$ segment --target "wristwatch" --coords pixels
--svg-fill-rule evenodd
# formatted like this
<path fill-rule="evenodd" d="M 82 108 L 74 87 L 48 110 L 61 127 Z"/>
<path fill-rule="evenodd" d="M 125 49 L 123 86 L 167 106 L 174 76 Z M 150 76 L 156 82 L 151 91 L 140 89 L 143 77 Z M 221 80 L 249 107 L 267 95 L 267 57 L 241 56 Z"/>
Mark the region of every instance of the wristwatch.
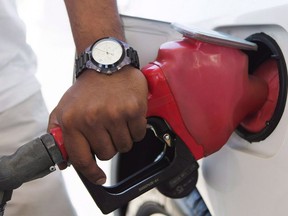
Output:
<path fill-rule="evenodd" d="M 111 74 L 119 70 L 126 65 L 131 65 L 138 69 L 139 69 L 139 61 L 137 51 L 135 50 L 126 43 L 115 38 L 111 37 L 107 37 L 98 40 L 90 46 L 82 53 L 75 59 L 75 68 L 76 78 L 78 78 L 85 69 L 93 69 L 101 73 L 107 74 Z"/>

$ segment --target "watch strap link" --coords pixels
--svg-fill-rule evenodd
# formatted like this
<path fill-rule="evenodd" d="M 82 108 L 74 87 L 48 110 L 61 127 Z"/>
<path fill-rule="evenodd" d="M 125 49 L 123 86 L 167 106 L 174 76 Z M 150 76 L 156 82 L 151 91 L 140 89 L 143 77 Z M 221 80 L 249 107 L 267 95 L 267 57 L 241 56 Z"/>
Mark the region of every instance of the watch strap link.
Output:
<path fill-rule="evenodd" d="M 131 63 L 130 64 L 136 68 L 138 69 L 140 68 L 138 55 L 136 50 L 135 50 L 131 47 L 129 47 L 126 52 L 128 57 L 131 59 Z"/>
<path fill-rule="evenodd" d="M 83 70 L 86 68 L 86 64 L 89 59 L 89 54 L 85 52 L 83 53 L 81 53 L 75 60 L 75 72 L 76 78 L 78 78 Z"/>

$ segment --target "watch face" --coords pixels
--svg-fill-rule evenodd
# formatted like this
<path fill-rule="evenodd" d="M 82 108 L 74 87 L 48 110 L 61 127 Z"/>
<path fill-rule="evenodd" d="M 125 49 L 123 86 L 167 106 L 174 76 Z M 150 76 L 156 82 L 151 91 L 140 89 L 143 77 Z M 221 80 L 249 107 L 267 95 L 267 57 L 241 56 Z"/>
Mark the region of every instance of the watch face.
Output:
<path fill-rule="evenodd" d="M 92 56 L 94 60 L 95 61 L 100 65 L 105 67 L 112 66 L 118 62 L 122 58 L 123 54 L 123 49 L 120 43 L 114 40 L 108 39 L 104 39 L 95 43 L 93 47 L 92 48 Z"/>

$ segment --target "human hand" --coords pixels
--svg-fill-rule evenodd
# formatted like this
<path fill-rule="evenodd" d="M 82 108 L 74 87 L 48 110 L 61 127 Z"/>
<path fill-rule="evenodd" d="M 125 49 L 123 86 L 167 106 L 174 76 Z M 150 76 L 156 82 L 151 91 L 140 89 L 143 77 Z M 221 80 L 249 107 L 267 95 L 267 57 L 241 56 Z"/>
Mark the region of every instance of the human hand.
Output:
<path fill-rule="evenodd" d="M 128 152 L 132 147 L 133 141 L 139 141 L 145 136 L 146 128 L 147 94 L 148 90 L 146 80 L 143 74 L 138 70 L 130 66 L 126 66 L 111 76 L 98 73 L 92 70 L 85 71 L 62 97 L 59 103 L 50 115 L 48 130 L 55 127 L 61 127 L 63 134 L 64 144 L 69 157 L 69 162 L 88 179 L 95 184 L 102 184 L 106 182 L 106 177 L 104 173 L 95 162 L 92 153 L 96 155 L 99 160 L 109 160 L 118 152 Z M 59 166 L 61 170 L 66 167 Z"/>

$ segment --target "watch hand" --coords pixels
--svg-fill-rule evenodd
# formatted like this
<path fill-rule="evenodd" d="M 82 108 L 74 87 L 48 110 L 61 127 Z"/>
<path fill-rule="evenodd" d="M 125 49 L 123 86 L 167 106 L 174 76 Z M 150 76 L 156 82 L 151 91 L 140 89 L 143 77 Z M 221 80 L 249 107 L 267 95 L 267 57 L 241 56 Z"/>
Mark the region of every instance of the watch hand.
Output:
<path fill-rule="evenodd" d="M 107 51 L 100 49 L 96 47 L 94 48 L 96 49 L 103 52 L 108 53 Z"/>
<path fill-rule="evenodd" d="M 114 53 L 107 51 L 97 48 L 94 48 L 100 51 L 104 52 L 108 55 L 110 55 L 114 56 Z"/>

